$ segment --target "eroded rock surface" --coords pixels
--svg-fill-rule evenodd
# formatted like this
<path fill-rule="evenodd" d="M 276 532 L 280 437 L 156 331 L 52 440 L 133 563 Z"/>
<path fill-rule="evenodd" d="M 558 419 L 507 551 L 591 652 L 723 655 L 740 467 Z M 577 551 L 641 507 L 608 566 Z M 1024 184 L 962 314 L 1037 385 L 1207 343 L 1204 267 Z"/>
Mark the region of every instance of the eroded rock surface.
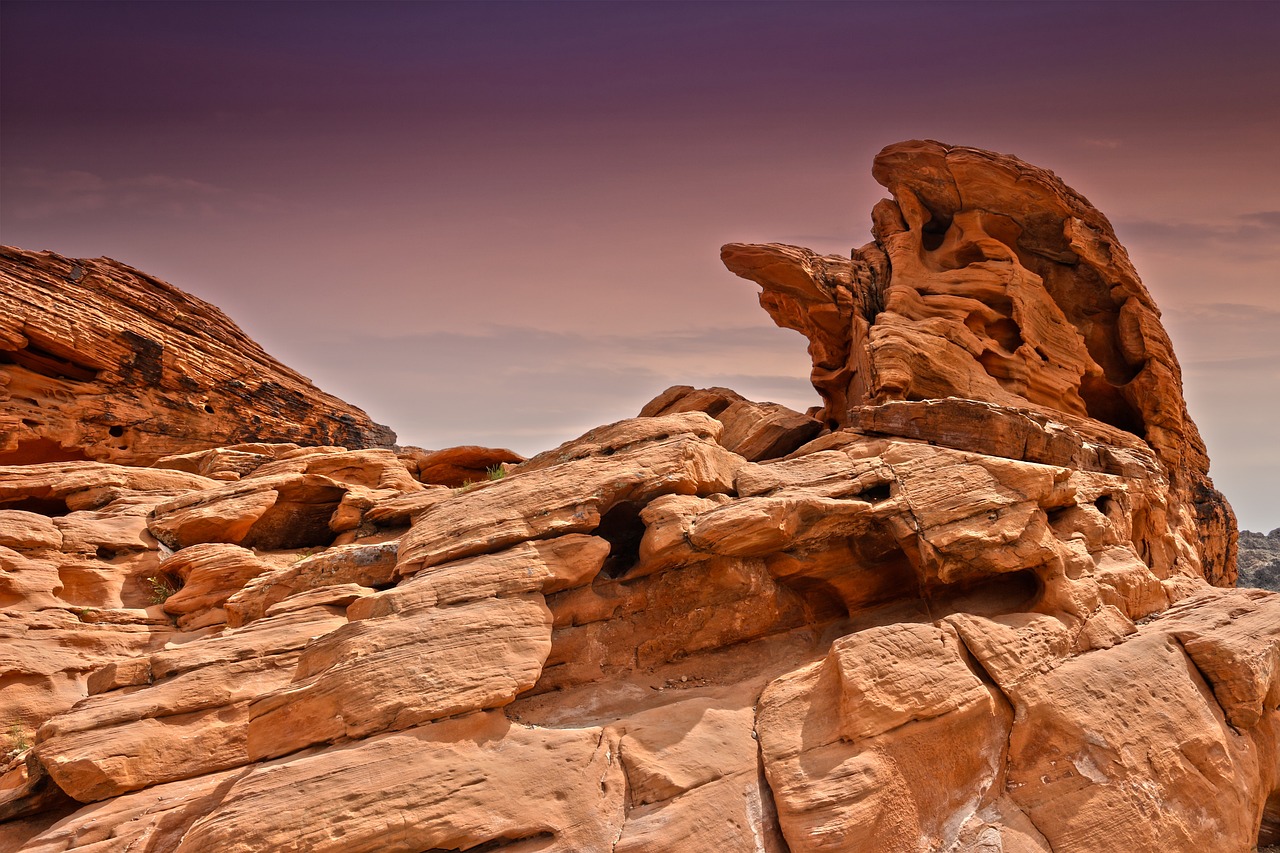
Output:
<path fill-rule="evenodd" d="M 0 846 L 33 851 L 686 851 L 952 851 L 956 853 L 1213 850 L 1241 853 L 1280 840 L 1280 595 L 1221 587 L 1233 577 L 1231 514 L 1207 481 L 1207 461 L 1180 398 L 1176 366 L 1151 304 L 1101 215 L 1050 175 L 1002 155 L 909 142 L 882 153 L 876 172 L 899 199 L 876 208 L 876 243 L 843 260 L 784 246 L 725 247 L 730 267 L 763 282 L 765 308 L 809 336 L 823 405 L 815 418 L 719 389 L 669 388 L 633 419 L 600 427 L 528 460 L 484 447 L 422 452 L 256 442 L 170 454 L 149 468 L 83 461 L 0 468 L 0 719 L 13 720 L 0 778 Z"/>
<path fill-rule="evenodd" d="M 392 445 L 396 435 L 356 408 L 314 387 L 309 380 L 273 359 L 215 307 L 168 284 L 111 259 L 75 260 L 54 254 L 1 247 L 0 260 L 0 465 L 88 459 L 148 465 L 161 457 L 247 442 L 291 442 L 359 447 Z"/>

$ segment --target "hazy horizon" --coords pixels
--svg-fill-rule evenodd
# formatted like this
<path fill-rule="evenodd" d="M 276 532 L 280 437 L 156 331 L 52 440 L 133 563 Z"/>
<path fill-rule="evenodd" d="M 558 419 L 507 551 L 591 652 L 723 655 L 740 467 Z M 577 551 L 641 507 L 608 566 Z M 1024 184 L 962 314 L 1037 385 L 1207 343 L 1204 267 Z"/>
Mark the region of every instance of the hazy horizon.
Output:
<path fill-rule="evenodd" d="M 756 287 L 723 269 L 717 255 L 722 242 L 789 242 L 840 255 L 870 240 L 870 208 L 885 192 L 870 178 L 871 159 L 884 144 L 926 137 L 1014 154 L 1053 171 L 1107 214 L 1160 308 L 1183 367 L 1188 403 L 1213 458 L 1211 474 L 1247 529 L 1265 532 L 1280 524 L 1280 430 L 1280 165 L 1275 161 L 1278 3 L 410 4 L 7 3 L 0 8 L 0 241 L 75 257 L 111 256 L 216 304 L 274 356 L 422 447 L 479 442 L 532 453 L 627 415 L 671 384 L 718 385 L 801 409 L 816 404 L 803 337 L 775 327 L 755 302 Z"/>

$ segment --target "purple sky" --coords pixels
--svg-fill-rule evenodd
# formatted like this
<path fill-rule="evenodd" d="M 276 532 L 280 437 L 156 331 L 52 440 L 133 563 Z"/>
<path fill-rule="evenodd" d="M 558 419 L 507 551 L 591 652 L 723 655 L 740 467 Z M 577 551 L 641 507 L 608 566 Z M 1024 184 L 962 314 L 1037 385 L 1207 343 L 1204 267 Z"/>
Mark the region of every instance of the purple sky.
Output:
<path fill-rule="evenodd" d="M 1008 152 L 1055 171 L 1108 215 L 1162 309 L 1183 365 L 1192 412 L 1209 442 L 1214 477 L 1250 530 L 1280 526 L 1280 107 L 1280 3 L 751 3 L 355 3 L 4 3 L 0 6 L 0 240 L 26 248 L 121 259 L 217 304 L 276 356 L 395 429 L 407 445 L 498 444 L 531 454 L 603 422 L 631 415 L 668 384 L 720 384 L 802 409 L 814 404 L 803 338 L 774 327 L 755 302 L 755 288 L 720 267 L 717 247 L 730 240 L 791 242 L 838 254 L 869 240 L 869 209 L 884 192 L 870 179 L 870 160 L 885 143 L 925 137 Z"/>

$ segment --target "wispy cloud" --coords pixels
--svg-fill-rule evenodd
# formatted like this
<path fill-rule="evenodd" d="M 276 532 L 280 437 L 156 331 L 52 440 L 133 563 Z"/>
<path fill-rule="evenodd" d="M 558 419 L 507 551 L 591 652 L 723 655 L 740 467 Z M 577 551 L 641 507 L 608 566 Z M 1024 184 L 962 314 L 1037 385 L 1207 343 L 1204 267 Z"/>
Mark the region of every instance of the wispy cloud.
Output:
<path fill-rule="evenodd" d="M 136 214 L 183 218 L 213 219 L 232 213 L 262 211 L 279 203 L 267 194 L 239 192 L 191 178 L 156 173 L 110 178 L 79 170 L 52 170 L 29 168 L 18 171 L 6 185 L 6 206 L 8 214 L 20 220 L 35 220 L 93 212 L 125 211 Z"/>
<path fill-rule="evenodd" d="M 1212 472 L 1217 487 L 1225 493 L 1235 509 L 1243 529 L 1269 530 L 1280 524 L 1280 497 L 1273 485 L 1280 480 L 1280 445 L 1276 441 L 1276 424 L 1280 422 L 1280 310 L 1256 304 L 1224 303 L 1203 303 L 1168 308 L 1163 315 L 1183 368 L 1185 391 L 1190 411 L 1204 437 L 1213 463 Z"/>
<path fill-rule="evenodd" d="M 482 328 L 468 333 L 440 333 L 382 338 L 358 337 L 340 341 L 302 341 L 292 360 L 320 386 L 357 404 L 379 399 L 395 401 L 370 414 L 397 429 L 403 443 L 435 447 L 468 443 L 514 443 L 517 451 L 533 454 L 600 424 L 635 415 L 644 403 L 671 385 L 727 386 L 752 399 L 777 401 L 802 411 L 820 401 L 806 379 L 809 366 L 803 338 L 784 330 L 752 328 L 715 328 L 692 332 L 676 331 L 650 335 L 587 335 L 507 326 Z M 357 367 L 349 352 L 360 350 L 360 364 L 379 363 L 376 372 Z"/>
<path fill-rule="evenodd" d="M 1280 255 L 1280 211 L 1254 211 L 1219 219 L 1196 221 L 1119 220 L 1115 223 L 1117 231 L 1123 242 L 1146 242 L 1187 253 L 1190 248 L 1227 249 L 1257 257 Z"/>

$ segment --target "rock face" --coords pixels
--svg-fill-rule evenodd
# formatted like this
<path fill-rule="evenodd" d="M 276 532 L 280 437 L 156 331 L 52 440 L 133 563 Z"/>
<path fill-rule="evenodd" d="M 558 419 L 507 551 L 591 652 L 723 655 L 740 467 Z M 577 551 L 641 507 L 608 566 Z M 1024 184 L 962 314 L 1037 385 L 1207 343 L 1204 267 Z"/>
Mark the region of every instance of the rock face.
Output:
<path fill-rule="evenodd" d="M 1181 392 L 1181 371 L 1155 306 L 1106 218 L 1050 172 L 1005 155 L 930 141 L 912 141 L 887 147 L 875 159 L 873 175 L 895 198 L 882 200 L 872 213 L 875 242 L 853 251 L 851 257 L 821 256 L 794 246 L 728 244 L 721 255 L 729 269 L 762 285 L 761 303 L 779 325 L 801 331 L 810 341 L 814 385 L 825 403 L 818 415 L 833 428 L 861 425 L 862 406 L 955 397 L 1047 412 L 1094 443 L 1117 444 L 1122 433 L 1140 437 L 1155 453 L 1169 479 L 1176 525 L 1184 528 L 1209 579 L 1234 584 L 1235 516 L 1208 479 L 1208 458 Z"/>
<path fill-rule="evenodd" d="M 1208 468 L 1180 398 L 1149 399 L 1178 383 L 1152 307 L 1118 248 L 1088 242 L 1106 221 L 1048 174 L 983 151 L 963 155 L 995 173 L 952 204 L 942 166 L 957 149 L 912 142 L 882 154 L 901 206 L 877 208 L 878 245 L 859 250 L 853 263 L 785 247 L 726 247 L 731 266 L 762 278 L 766 308 L 809 335 L 824 406 L 817 419 L 719 389 L 669 388 L 632 419 L 600 427 L 528 460 L 481 448 L 412 452 L 260 443 L 171 455 L 150 467 L 59 461 L 0 468 L 0 720 L 11 721 L 0 779 L 0 848 L 33 851 L 691 851 L 952 851 L 956 853 L 1213 850 L 1241 853 L 1280 841 L 1280 595 L 1221 587 L 1233 575 L 1230 510 L 1188 492 Z M 992 257 L 975 221 L 1009 250 L 1000 261 L 953 246 L 963 288 L 922 281 L 962 234 L 906 238 L 942 211 Z M 1130 289 L 1077 293 L 1036 257 Z M 1126 385 L 1114 371 L 1137 340 L 1149 355 Z M 1066 221 L 1081 245 L 1046 237 Z"/>
<path fill-rule="evenodd" d="M 91 459 L 129 464 L 150 464 L 165 456 L 248 442 L 294 442 L 357 448 L 393 445 L 396 435 L 357 409 L 315 388 L 306 378 L 275 361 L 214 306 L 111 259 L 73 260 L 52 253 L 0 248 L 0 465 Z"/>
<path fill-rule="evenodd" d="M 1280 592 L 1280 527 L 1267 534 L 1256 533 L 1249 531 L 1240 531 L 1239 542 L 1239 585 L 1243 587 L 1256 587 Z"/>

